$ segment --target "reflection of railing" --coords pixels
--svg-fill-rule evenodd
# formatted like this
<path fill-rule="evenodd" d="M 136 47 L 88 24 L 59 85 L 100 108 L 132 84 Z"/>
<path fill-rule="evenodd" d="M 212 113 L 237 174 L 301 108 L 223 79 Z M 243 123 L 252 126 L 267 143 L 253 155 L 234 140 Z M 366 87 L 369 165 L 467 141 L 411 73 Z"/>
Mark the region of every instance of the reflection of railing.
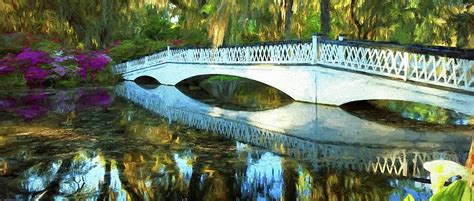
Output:
<path fill-rule="evenodd" d="M 297 159 L 311 162 L 316 168 L 321 167 L 329 167 L 339 169 L 349 169 L 374 173 L 413 177 L 425 177 L 429 174 L 422 167 L 424 160 L 447 159 L 455 161 L 459 161 L 457 154 L 450 152 L 414 152 L 399 148 L 388 149 L 318 143 L 287 135 L 261 128 L 242 122 L 235 121 L 213 116 L 205 113 L 191 112 L 185 109 L 180 108 L 167 105 L 164 100 L 155 94 L 149 92 L 132 83 L 125 83 L 125 85 L 116 88 L 116 93 L 120 96 L 127 98 L 143 107 L 169 119 L 169 121 L 178 121 L 196 128 L 220 134 L 228 138 L 236 140 L 266 148 L 276 153 L 290 156 Z"/>
<path fill-rule="evenodd" d="M 474 62 L 471 51 L 436 47 L 413 47 L 378 43 L 347 41 L 336 41 L 319 38 L 315 35 L 312 42 L 297 42 L 214 48 L 170 49 L 148 56 L 114 66 L 114 73 L 121 74 L 150 67 L 167 62 L 180 63 L 211 64 L 300 64 L 314 65 L 318 64 L 347 69 L 355 71 L 424 83 L 469 91 L 474 91 Z"/>

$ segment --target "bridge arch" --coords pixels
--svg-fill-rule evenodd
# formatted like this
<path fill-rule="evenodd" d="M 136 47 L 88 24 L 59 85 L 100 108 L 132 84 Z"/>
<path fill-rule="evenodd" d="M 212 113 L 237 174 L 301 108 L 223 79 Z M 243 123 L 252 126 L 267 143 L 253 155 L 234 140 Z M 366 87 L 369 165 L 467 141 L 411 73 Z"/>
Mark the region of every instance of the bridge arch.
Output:
<path fill-rule="evenodd" d="M 452 104 L 451 102 L 444 100 L 434 99 L 422 98 L 414 96 L 405 96 L 401 97 L 391 96 L 381 96 L 373 95 L 375 96 L 368 95 L 362 98 L 355 98 L 348 100 L 346 100 L 338 105 L 338 106 L 342 106 L 357 102 L 368 101 L 398 101 L 416 103 L 435 106 L 438 107 L 451 110 L 462 113 L 466 111 L 466 108 L 461 105 L 457 104 Z M 473 115 L 468 113 L 467 113 L 467 115 Z"/>
<path fill-rule="evenodd" d="M 218 67 L 211 65 L 176 64 L 175 64 L 165 64 L 155 68 L 139 71 L 124 75 L 125 80 L 133 80 L 141 76 L 147 76 L 152 77 L 157 80 L 162 84 L 167 85 L 176 85 L 184 80 L 198 76 L 217 75 L 223 75 L 239 77 L 255 81 L 274 88 L 280 91 L 295 100 L 306 102 L 315 102 L 315 81 L 314 73 L 309 73 L 311 70 L 296 70 L 285 67 L 278 68 L 266 66 L 250 67 L 234 66 Z"/>
<path fill-rule="evenodd" d="M 144 75 L 136 77 L 133 81 L 138 84 L 159 84 L 160 82 L 154 77 L 146 75 Z"/>
<path fill-rule="evenodd" d="M 407 101 L 439 106 L 440 107 L 461 112 L 468 115 L 474 115 L 474 107 L 471 106 L 474 101 L 474 96 L 468 94 L 446 89 L 426 86 L 404 81 L 389 79 L 379 76 L 373 76 L 344 70 L 325 68 L 317 66 L 291 65 L 249 65 L 245 66 L 239 65 L 197 64 L 167 63 L 156 66 L 123 74 L 125 80 L 134 80 L 138 77 L 143 76 L 150 76 L 157 80 L 162 84 L 167 85 L 175 85 L 186 79 L 197 76 L 210 75 L 225 75 L 241 77 L 259 82 L 274 88 L 289 96 L 296 101 L 316 103 L 339 106 L 350 102 L 366 100 L 394 100 Z"/>
<path fill-rule="evenodd" d="M 206 74 L 204 75 L 198 75 L 184 79 L 177 83 L 176 85 L 180 85 L 186 83 L 186 82 L 201 81 L 214 76 L 227 76 L 235 78 L 239 78 L 243 80 L 246 80 L 254 82 L 265 86 L 273 88 L 294 100 L 295 100 L 294 97 L 279 89 L 266 83 L 261 82 L 257 80 L 250 79 L 245 77 L 232 75 L 220 74 Z"/>

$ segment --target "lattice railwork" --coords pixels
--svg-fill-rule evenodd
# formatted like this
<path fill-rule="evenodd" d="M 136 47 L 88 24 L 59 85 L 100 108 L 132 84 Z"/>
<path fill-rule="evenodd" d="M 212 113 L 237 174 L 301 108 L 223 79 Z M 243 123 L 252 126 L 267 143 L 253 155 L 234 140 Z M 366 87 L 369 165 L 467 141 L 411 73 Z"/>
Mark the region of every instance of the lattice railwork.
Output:
<path fill-rule="evenodd" d="M 410 80 L 432 84 L 437 85 L 464 89 L 470 91 L 474 91 L 474 61 L 470 60 L 429 55 L 413 54 L 408 54 L 409 66 L 408 80 Z"/>
<path fill-rule="evenodd" d="M 474 67 L 474 61 L 470 60 L 440 56 L 418 54 L 414 53 L 374 47 L 367 47 L 326 43 L 323 42 L 319 44 L 319 58 L 317 58 L 317 63 L 332 66 L 373 74 L 381 75 L 396 78 L 459 89 L 474 91 L 474 79 L 473 75 Z"/>
<path fill-rule="evenodd" d="M 402 176 L 409 176 L 408 171 L 408 164 L 407 155 L 403 149 L 392 149 L 388 153 L 386 149 L 368 148 L 338 145 L 322 145 L 326 147 L 320 151 L 319 158 L 319 164 L 323 166 L 327 166 L 335 168 L 345 169 L 349 169 L 371 173 Z"/>
<path fill-rule="evenodd" d="M 112 72 L 115 74 L 122 74 L 128 72 L 127 67 L 127 63 L 122 63 L 118 64 L 114 66 L 113 65 Z"/>
<path fill-rule="evenodd" d="M 290 44 L 285 44 L 263 45 L 243 47 L 228 47 L 213 49 L 185 49 L 171 50 L 170 62 L 187 63 L 197 63 L 230 64 L 258 64 L 262 63 L 269 64 L 292 63 L 297 64 L 301 63 L 305 64 L 309 64 L 312 58 L 311 49 L 311 43 L 292 43 Z"/>
<path fill-rule="evenodd" d="M 190 49 L 179 49 L 163 51 L 153 55 L 114 66 L 114 73 L 121 74 L 154 66 L 165 62 L 211 64 L 316 64 L 322 64 L 357 71 L 394 78 L 465 90 L 474 92 L 474 60 L 414 53 L 373 46 L 350 44 L 339 44 L 333 41 L 323 40 L 318 43 L 316 38 L 312 43 L 303 43 L 271 44 L 236 47 Z"/>

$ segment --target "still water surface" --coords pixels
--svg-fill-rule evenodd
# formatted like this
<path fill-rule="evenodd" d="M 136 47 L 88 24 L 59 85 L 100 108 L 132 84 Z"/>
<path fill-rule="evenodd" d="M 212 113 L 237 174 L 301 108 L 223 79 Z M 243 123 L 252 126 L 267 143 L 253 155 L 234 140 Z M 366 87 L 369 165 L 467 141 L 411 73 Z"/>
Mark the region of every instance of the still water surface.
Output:
<path fill-rule="evenodd" d="M 228 109 L 218 109 L 215 105 L 223 105 L 222 101 L 217 103 L 208 97 L 205 101 L 182 97 L 181 90 L 172 87 L 142 88 L 132 83 L 125 83 L 113 88 L 81 88 L 69 90 L 2 92 L 0 102 L 0 199 L 48 198 L 134 200 L 304 200 L 401 200 L 409 194 L 418 199 L 427 199 L 432 195 L 426 171 L 421 167 L 422 162 L 437 159 L 448 159 L 461 163 L 465 162 L 472 138 L 468 128 L 416 132 L 361 119 L 338 108 L 277 101 L 273 104 L 258 104 L 259 100 L 247 102 L 240 108 L 234 101 Z M 423 143 L 399 144 L 375 143 L 384 137 L 388 141 L 399 138 L 386 135 L 414 135 Z M 306 118 L 288 119 L 294 125 L 289 127 L 281 120 L 273 125 L 265 121 L 270 115 L 289 113 Z M 354 128 L 351 123 L 346 121 L 362 121 L 354 124 L 367 126 Z M 353 133 L 358 133 L 358 139 L 348 139 Z M 270 91 L 273 97 L 283 98 Z"/>

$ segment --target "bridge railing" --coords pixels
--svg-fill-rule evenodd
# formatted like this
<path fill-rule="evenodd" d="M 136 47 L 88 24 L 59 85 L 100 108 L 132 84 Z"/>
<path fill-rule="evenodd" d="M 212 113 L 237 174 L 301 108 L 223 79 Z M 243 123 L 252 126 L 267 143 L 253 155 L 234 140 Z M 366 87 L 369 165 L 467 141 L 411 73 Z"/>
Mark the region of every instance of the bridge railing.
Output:
<path fill-rule="evenodd" d="M 130 72 L 138 70 L 152 66 L 154 66 L 170 61 L 169 58 L 169 52 L 167 51 L 162 51 L 152 55 L 146 56 L 136 60 L 129 61 L 125 63 L 118 64 L 113 67 L 113 72 L 117 74 L 121 74 Z"/>
<path fill-rule="evenodd" d="M 210 64 L 208 63 L 217 64 L 303 64 L 308 63 L 312 60 L 311 47 L 311 43 L 306 43 L 298 42 L 300 43 L 271 44 L 248 46 L 225 47 L 221 48 L 184 49 L 171 50 L 170 55 L 170 61 L 177 63 L 203 63 Z"/>
<path fill-rule="evenodd" d="M 416 47 L 396 45 L 384 43 L 364 42 L 359 41 L 329 40 L 314 35 L 311 42 L 299 42 L 264 44 L 241 46 L 214 48 L 169 49 L 146 57 L 116 65 L 113 70 L 116 74 L 122 74 L 168 62 L 177 63 L 212 64 L 292 64 L 323 65 L 394 78 L 412 81 L 474 92 L 474 61 L 471 56 L 457 49 L 434 47 Z"/>
<path fill-rule="evenodd" d="M 373 43 L 365 42 L 341 41 L 321 40 L 318 44 L 317 63 L 351 70 L 380 75 L 407 80 L 442 86 L 470 91 L 474 91 L 474 61 L 466 58 L 456 58 L 456 52 L 451 51 L 433 50 L 429 54 L 418 52 L 427 51 L 426 49 L 420 49 L 400 48 L 395 45 L 377 45 Z M 436 53 L 441 55 L 435 55 Z"/>

